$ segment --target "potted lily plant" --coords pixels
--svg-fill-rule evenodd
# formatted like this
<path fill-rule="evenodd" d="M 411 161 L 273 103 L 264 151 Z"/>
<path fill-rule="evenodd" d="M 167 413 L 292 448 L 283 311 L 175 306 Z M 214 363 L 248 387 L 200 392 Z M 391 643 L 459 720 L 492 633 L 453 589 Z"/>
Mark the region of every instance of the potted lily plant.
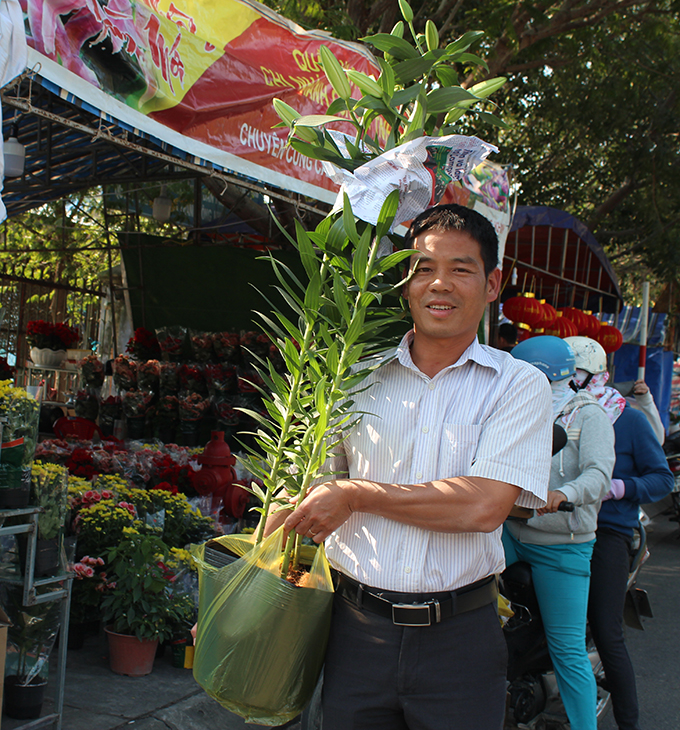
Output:
<path fill-rule="evenodd" d="M 328 629 L 332 589 L 322 544 L 318 546 L 310 571 L 301 566 L 304 551 L 310 549 L 293 533 L 282 546 L 280 530 L 265 539 L 265 521 L 277 510 L 290 508 L 291 500 L 303 500 L 315 481 L 331 476 L 327 459 L 357 415 L 352 412 L 352 395 L 380 360 L 384 334 L 404 316 L 396 298 L 402 285 L 399 266 L 412 252 L 399 249 L 393 226 L 415 216 L 407 213 L 415 196 L 396 183 L 363 221 L 357 216 L 349 190 L 365 173 L 370 176 L 385 153 L 395 157 L 400 147 L 424 138 L 431 170 L 424 177 L 421 211 L 439 197 L 452 177 L 448 153 L 454 124 L 466 113 L 475 113 L 484 121 L 503 124 L 485 109 L 488 95 L 505 83 L 501 77 L 464 89 L 458 83 L 458 64 L 485 65 L 468 50 L 482 33 L 469 33 L 441 49 L 436 25 L 428 20 L 423 36 L 415 32 L 411 6 L 399 0 L 405 23 L 399 22 L 391 32 L 362 39 L 384 53 L 378 78 L 343 68 L 328 47 L 320 46 L 319 60 L 336 96 L 325 115 L 302 116 L 282 100 L 274 100 L 275 109 L 289 133 L 289 145 L 304 155 L 333 165 L 328 174 L 346 186 L 333 212 L 311 232 L 296 221 L 296 239 L 289 239 L 298 250 L 305 274 L 304 281 L 270 255 L 285 305 L 260 316 L 263 327 L 287 366 L 284 374 L 260 359 L 258 370 L 266 414 L 242 409 L 257 425 L 253 444 L 241 462 L 257 479 L 249 487 L 259 499 L 260 522 L 252 541 L 230 535 L 214 541 L 242 559 L 219 568 L 209 563 L 203 550 L 194 550 L 201 580 L 194 674 L 200 685 L 221 704 L 252 722 L 276 726 L 298 714 L 310 698 L 322 665 Z M 483 158 L 472 155 L 454 171 L 462 175 Z M 481 140 L 472 140 L 469 149 L 485 147 Z M 415 46 L 403 38 L 408 26 Z M 375 199 L 370 185 L 365 185 L 366 197 Z M 343 134 L 326 127 L 342 124 Z M 277 600 L 261 600 L 264 594 Z"/>
<path fill-rule="evenodd" d="M 113 672 L 130 676 L 143 676 L 151 673 L 158 643 L 172 638 L 176 627 L 191 622 L 194 610 L 193 599 L 175 584 L 175 574 L 168 566 L 169 548 L 160 537 L 150 534 L 132 534 L 118 545 L 109 550 L 107 562 L 109 568 L 108 585 L 102 604 L 105 632 L 108 636 L 110 665 Z"/>

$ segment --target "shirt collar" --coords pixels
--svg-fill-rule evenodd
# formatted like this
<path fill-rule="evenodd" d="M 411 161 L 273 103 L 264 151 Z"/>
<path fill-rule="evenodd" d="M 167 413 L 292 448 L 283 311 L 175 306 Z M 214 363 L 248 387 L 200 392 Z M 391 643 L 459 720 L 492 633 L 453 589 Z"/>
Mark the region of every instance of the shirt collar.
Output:
<path fill-rule="evenodd" d="M 461 366 L 470 360 L 482 366 L 493 368 L 499 375 L 501 368 L 499 359 L 494 356 L 494 351 L 483 347 L 479 342 L 477 336 L 462 354 L 457 362 L 443 369 L 446 370 L 456 368 Z M 419 371 L 412 361 L 410 347 L 412 343 L 414 335 L 414 330 L 412 329 L 405 334 L 397 348 L 385 354 L 382 365 L 396 358 L 405 367 Z"/>

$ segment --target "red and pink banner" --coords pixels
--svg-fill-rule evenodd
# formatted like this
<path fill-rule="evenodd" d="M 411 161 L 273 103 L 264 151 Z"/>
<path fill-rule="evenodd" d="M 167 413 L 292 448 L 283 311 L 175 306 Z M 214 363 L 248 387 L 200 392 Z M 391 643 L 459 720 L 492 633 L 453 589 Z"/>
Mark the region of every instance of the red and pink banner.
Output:
<path fill-rule="evenodd" d="M 273 110 L 272 99 L 278 96 L 303 114 L 322 114 L 335 96 L 319 64 L 319 47 L 327 45 L 344 66 L 377 76 L 380 70 L 370 53 L 358 44 L 339 41 L 319 31 L 308 32 L 262 5 L 244 0 L 111 0 L 104 4 L 101 0 L 21 0 L 29 48 L 53 62 L 44 64 L 50 79 L 77 96 L 89 95 L 83 83 L 70 84 L 73 75 L 137 113 L 200 144 L 190 152 L 228 168 L 220 154 L 212 154 L 202 146 L 230 154 L 249 164 L 229 168 L 277 184 L 290 177 L 290 188 L 305 191 L 292 181 L 301 181 L 330 192 L 338 189 L 323 173 L 320 164 L 301 156 L 286 145 L 287 129 L 271 129 L 279 120 Z M 69 72 L 54 79 L 56 65 Z M 29 54 L 29 66 L 36 53 Z"/>

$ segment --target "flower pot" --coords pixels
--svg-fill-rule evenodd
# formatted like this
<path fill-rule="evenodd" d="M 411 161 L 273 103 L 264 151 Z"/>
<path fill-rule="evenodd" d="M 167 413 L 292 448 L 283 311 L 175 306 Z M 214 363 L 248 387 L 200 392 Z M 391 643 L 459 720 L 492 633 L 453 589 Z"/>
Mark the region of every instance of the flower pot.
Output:
<path fill-rule="evenodd" d="M 31 471 L 30 467 L 13 466 L 12 464 L 0 463 L 0 508 L 5 509 L 9 509 L 22 508 L 28 506 L 30 497 Z"/>
<path fill-rule="evenodd" d="M 108 637 L 110 669 L 115 673 L 134 677 L 148 675 L 152 672 L 158 640 L 139 640 L 136 636 L 116 633 L 108 627 L 104 629 Z"/>
<path fill-rule="evenodd" d="M 38 718 L 41 713 L 47 681 L 41 677 L 35 677 L 28 686 L 19 683 L 19 677 L 11 674 L 4 679 L 4 713 L 8 716 L 15 719 L 29 719 Z"/>
<path fill-rule="evenodd" d="M 49 348 L 40 348 L 32 347 L 30 350 L 30 355 L 31 359 L 36 366 L 43 367 L 60 367 L 66 358 L 67 352 L 66 350 L 52 350 Z"/>
<path fill-rule="evenodd" d="M 48 539 L 38 539 L 36 542 L 36 550 L 34 566 L 34 577 L 38 578 L 52 576 L 58 573 L 60 552 L 59 537 Z M 25 535 L 18 535 L 17 539 L 19 550 L 20 563 L 23 569 L 25 565 L 26 557 L 28 550 L 28 537 Z"/>

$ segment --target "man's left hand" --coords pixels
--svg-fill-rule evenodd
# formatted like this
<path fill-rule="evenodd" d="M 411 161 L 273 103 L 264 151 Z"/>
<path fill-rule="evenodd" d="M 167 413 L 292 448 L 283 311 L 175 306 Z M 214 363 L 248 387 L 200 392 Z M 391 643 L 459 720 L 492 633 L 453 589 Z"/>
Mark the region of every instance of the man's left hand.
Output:
<path fill-rule="evenodd" d="M 334 480 L 317 485 L 294 510 L 286 519 L 284 525 L 284 531 L 287 535 L 291 530 L 295 530 L 298 534 L 309 536 L 317 543 L 323 542 L 330 534 L 347 520 L 352 513 L 350 499 L 354 485 L 351 480 Z"/>

